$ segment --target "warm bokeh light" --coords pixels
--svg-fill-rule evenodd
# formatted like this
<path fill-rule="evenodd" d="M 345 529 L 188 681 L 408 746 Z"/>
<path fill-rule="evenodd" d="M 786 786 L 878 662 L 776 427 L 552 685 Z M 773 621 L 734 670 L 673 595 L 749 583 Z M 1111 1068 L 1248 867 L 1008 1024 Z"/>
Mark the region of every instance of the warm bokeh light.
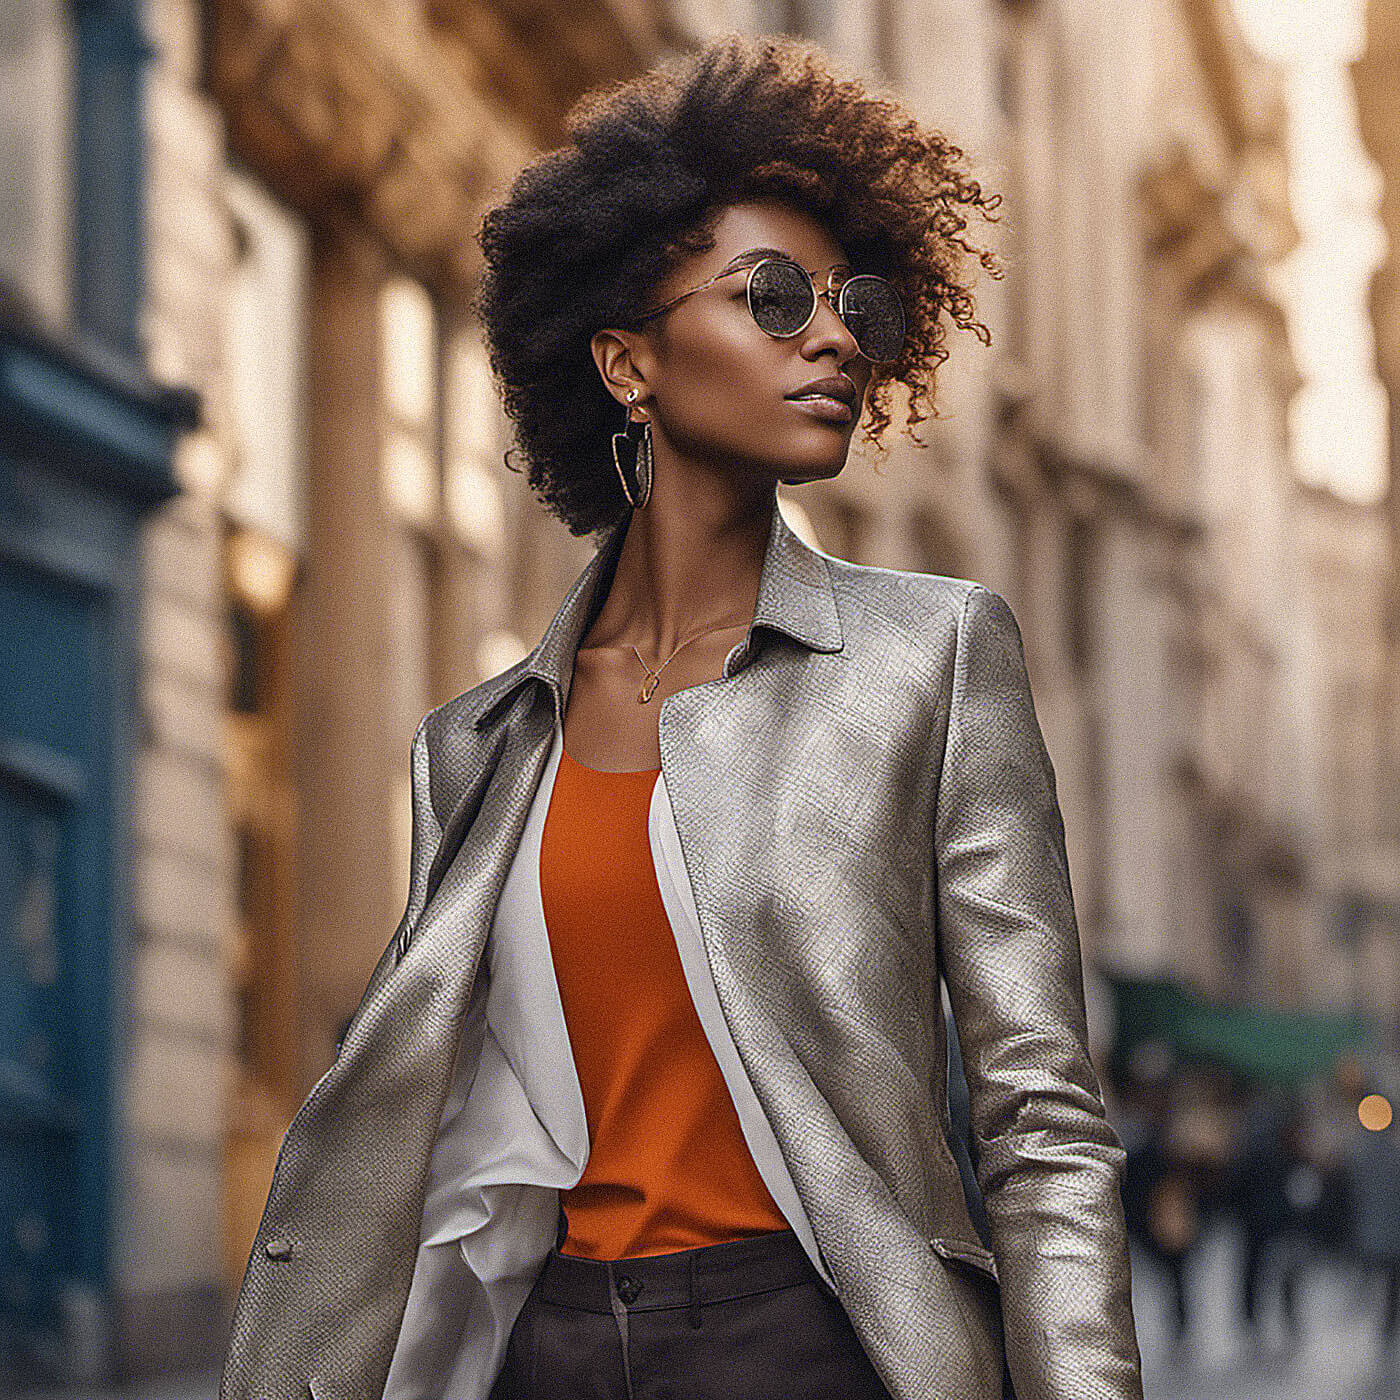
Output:
<path fill-rule="evenodd" d="M 784 520 L 797 535 L 813 548 L 822 548 L 810 515 L 806 508 L 787 493 L 780 489 L 778 493 L 779 508 Z"/>
<path fill-rule="evenodd" d="M 1393 1119 L 1393 1112 L 1391 1104 L 1383 1095 L 1373 1093 L 1364 1097 L 1358 1105 L 1357 1114 L 1362 1127 L 1370 1131 L 1379 1132 L 1389 1127 Z"/>
<path fill-rule="evenodd" d="M 259 532 L 244 529 L 234 532 L 228 540 L 228 558 L 232 591 L 245 603 L 260 613 L 273 614 L 286 607 L 296 569 L 296 556 L 278 541 Z"/>

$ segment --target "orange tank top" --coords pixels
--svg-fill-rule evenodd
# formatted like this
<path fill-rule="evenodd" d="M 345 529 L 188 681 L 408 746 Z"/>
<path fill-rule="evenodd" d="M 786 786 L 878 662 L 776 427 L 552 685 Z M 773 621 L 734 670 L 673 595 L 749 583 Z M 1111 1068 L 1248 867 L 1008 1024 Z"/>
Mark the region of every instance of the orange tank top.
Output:
<path fill-rule="evenodd" d="M 754 1165 L 726 1085 L 694 1007 L 656 877 L 648 831 L 648 813 L 660 769 L 608 772 L 579 765 L 564 751 L 561 756 L 542 834 L 539 872 L 545 923 L 585 1109 L 591 1151 L 581 1181 L 561 1194 L 569 1229 L 560 1252 L 595 1259 L 619 1259 L 671 1252 L 790 1228 Z"/>

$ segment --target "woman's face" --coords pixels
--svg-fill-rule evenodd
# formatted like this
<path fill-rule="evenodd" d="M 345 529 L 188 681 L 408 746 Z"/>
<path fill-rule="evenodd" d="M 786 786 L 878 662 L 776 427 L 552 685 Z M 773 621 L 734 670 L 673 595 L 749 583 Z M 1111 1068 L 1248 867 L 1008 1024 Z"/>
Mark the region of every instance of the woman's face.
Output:
<path fill-rule="evenodd" d="M 664 462 L 668 447 L 685 459 L 745 478 L 744 484 L 805 481 L 836 476 L 844 465 L 872 371 L 846 327 L 823 296 L 807 329 L 789 339 L 769 336 L 753 320 L 746 301 L 746 270 L 760 257 L 776 251 L 806 268 L 822 292 L 830 267 L 848 261 L 842 248 L 814 218 L 779 200 L 763 199 L 729 206 L 718 216 L 712 250 L 690 257 L 657 287 L 649 305 L 658 306 L 736 263 L 740 268 L 677 304 L 632 336 L 634 367 L 646 382 L 637 404 L 652 421 L 657 462 Z M 815 402 L 798 397 L 811 382 L 833 376 L 849 381 L 854 399 L 846 417 L 828 401 Z"/>

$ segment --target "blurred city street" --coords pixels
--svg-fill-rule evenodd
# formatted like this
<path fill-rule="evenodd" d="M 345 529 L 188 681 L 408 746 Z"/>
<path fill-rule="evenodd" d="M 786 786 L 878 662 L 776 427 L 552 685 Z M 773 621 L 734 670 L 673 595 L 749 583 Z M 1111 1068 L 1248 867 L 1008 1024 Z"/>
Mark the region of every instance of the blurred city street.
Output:
<path fill-rule="evenodd" d="M 1257 1347 L 1238 1321 L 1239 1236 L 1233 1229 L 1216 1229 L 1203 1240 L 1188 1275 L 1193 1322 L 1185 1347 L 1173 1350 L 1167 1288 L 1162 1273 L 1136 1247 L 1133 1252 L 1134 1309 L 1144 1368 L 1145 1400 L 1400 1400 L 1400 1350 L 1386 1350 L 1379 1338 L 1380 1280 L 1360 1277 L 1349 1268 L 1323 1259 L 1305 1275 L 1299 1289 L 1298 1308 L 1301 1335 L 1296 1346 L 1288 1346 L 1277 1304 L 1261 1308 L 1262 1332 Z"/>

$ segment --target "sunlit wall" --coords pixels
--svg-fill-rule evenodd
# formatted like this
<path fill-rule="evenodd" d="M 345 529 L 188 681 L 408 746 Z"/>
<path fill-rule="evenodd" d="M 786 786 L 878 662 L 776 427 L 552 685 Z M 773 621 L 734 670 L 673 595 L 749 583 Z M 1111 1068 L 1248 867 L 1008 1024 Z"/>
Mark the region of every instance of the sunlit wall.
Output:
<path fill-rule="evenodd" d="M 1290 407 L 1295 468 L 1304 481 L 1331 489 L 1348 500 L 1372 503 L 1384 494 L 1387 483 L 1387 407 L 1383 388 L 1374 375 L 1375 345 L 1367 305 L 1371 276 L 1385 256 L 1386 235 L 1376 215 L 1382 179 L 1361 145 L 1351 79 L 1345 64 L 1359 57 L 1365 42 L 1364 0 L 1234 0 L 1248 39 L 1261 53 L 1281 64 L 1286 72 L 1292 197 L 1302 243 L 1279 269 L 1277 289 L 1288 310 L 1297 364 L 1306 381 Z"/>

